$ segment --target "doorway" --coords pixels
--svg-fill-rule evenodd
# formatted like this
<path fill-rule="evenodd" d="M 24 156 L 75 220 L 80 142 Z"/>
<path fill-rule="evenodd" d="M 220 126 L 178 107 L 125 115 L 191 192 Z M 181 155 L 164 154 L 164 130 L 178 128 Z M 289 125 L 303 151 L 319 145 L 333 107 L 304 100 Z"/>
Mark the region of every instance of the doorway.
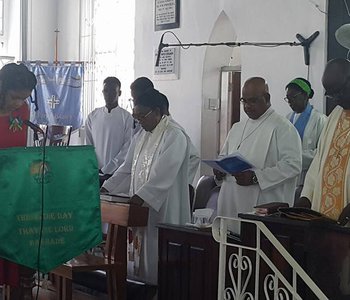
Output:
<path fill-rule="evenodd" d="M 216 158 L 220 152 L 226 139 L 227 135 L 233 124 L 240 120 L 241 71 L 239 67 L 226 66 L 221 68 L 220 75 L 220 85 L 219 98 L 209 98 L 202 111 L 202 138 L 201 140 L 202 158 Z M 204 164 L 203 163 L 201 166 L 201 175 L 212 175 L 212 169 Z"/>
<path fill-rule="evenodd" d="M 240 85 L 240 73 L 241 57 L 239 47 L 233 48 L 224 46 L 222 47 L 207 47 L 204 61 L 202 87 L 201 132 L 201 158 L 206 159 L 212 159 L 217 157 L 222 145 L 233 122 L 239 120 L 240 109 L 239 105 Z M 234 41 L 238 38 L 230 19 L 223 10 L 219 15 L 214 25 L 208 42 Z M 200 167 L 200 175 L 212 175 L 211 168 L 202 163 Z"/>
<path fill-rule="evenodd" d="M 217 155 L 219 154 L 223 146 L 226 139 L 227 135 L 233 124 L 240 120 L 240 101 L 241 79 L 241 71 L 236 67 L 223 67 L 221 70 L 221 78 L 220 101 L 219 131 L 219 149 L 217 149 Z"/>

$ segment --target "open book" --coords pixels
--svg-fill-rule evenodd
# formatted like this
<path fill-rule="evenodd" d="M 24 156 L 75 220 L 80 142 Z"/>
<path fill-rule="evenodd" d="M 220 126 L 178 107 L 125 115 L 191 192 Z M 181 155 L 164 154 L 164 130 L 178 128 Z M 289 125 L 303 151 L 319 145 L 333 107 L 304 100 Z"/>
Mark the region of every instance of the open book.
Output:
<path fill-rule="evenodd" d="M 255 168 L 254 167 L 249 161 L 247 161 L 239 152 L 235 152 L 231 154 L 217 159 L 209 160 L 207 159 L 201 160 L 205 163 L 211 167 L 225 173 L 230 174 L 236 173 Z"/>

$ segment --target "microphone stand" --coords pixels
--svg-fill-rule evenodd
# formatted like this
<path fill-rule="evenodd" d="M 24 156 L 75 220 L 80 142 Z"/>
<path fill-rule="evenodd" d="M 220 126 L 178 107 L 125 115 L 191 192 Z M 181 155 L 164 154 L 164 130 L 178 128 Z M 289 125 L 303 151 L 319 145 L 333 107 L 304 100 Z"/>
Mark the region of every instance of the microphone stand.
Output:
<path fill-rule="evenodd" d="M 38 132 L 36 131 L 34 131 L 34 145 L 35 147 L 39 147 L 40 145 L 39 137 L 38 136 Z"/>
<path fill-rule="evenodd" d="M 304 60 L 306 65 L 309 65 L 310 57 L 309 49 L 311 44 L 314 40 L 319 35 L 319 31 L 317 31 L 308 38 L 303 38 L 299 33 L 296 36 L 300 42 L 294 42 L 296 41 L 290 42 L 227 42 L 205 43 L 181 43 L 175 34 L 171 31 L 167 31 L 162 34 L 158 48 L 158 52 L 155 66 L 158 67 L 161 53 L 162 49 L 169 47 L 181 47 L 187 49 L 190 47 L 213 46 L 226 46 L 233 47 L 248 46 L 267 47 L 290 46 L 302 46 L 304 49 Z M 163 43 L 163 38 L 166 33 L 170 33 L 173 34 L 179 43 L 171 44 Z"/>
<path fill-rule="evenodd" d="M 43 136 L 43 144 L 42 146 L 44 146 L 46 145 L 46 141 L 47 137 L 46 134 L 42 128 L 41 128 L 36 124 L 35 124 L 28 120 L 24 120 L 24 123 L 33 130 L 34 140 L 34 145 L 35 147 L 39 147 L 41 146 L 40 142 L 38 132 L 40 132 Z"/>

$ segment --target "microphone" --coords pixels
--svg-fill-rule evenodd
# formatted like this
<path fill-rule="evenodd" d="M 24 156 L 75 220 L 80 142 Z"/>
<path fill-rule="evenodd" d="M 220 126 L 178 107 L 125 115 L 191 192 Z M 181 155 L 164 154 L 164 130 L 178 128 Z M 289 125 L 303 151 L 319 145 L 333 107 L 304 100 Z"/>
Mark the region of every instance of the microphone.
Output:
<path fill-rule="evenodd" d="M 165 44 L 163 44 L 163 38 L 165 33 L 163 33 L 161 37 L 160 42 L 158 48 L 157 58 L 156 61 L 155 66 L 157 67 L 159 66 L 159 62 L 162 49 L 165 47 Z"/>
<path fill-rule="evenodd" d="M 44 135 L 45 135 L 45 132 L 37 125 L 28 120 L 24 120 L 23 123 L 25 124 L 33 130 L 33 131 L 37 133 L 38 132 L 39 132 Z"/>
<path fill-rule="evenodd" d="M 43 129 L 41 128 L 37 125 L 28 120 L 24 120 L 23 123 L 27 125 L 29 127 L 34 131 L 34 146 L 39 147 L 41 146 L 40 140 L 39 139 L 38 132 L 42 134 L 44 138 L 43 140 L 43 144 L 45 147 L 46 141 L 46 135 Z"/>

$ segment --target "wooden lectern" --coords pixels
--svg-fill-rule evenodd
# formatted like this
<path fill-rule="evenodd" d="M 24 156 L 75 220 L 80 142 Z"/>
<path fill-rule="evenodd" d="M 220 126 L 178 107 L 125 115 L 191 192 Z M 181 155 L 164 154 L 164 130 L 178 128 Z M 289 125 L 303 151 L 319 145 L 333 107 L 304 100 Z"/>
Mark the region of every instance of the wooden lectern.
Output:
<path fill-rule="evenodd" d="M 91 254 L 85 253 L 56 268 L 52 273 L 58 277 L 57 289 L 58 299 L 72 299 L 72 283 L 75 273 L 97 270 L 105 270 L 107 273 L 107 282 L 109 299 L 126 300 L 127 257 L 127 227 L 142 227 L 147 225 L 148 217 L 148 208 L 124 203 L 118 203 L 105 201 L 101 201 L 101 208 L 102 222 L 109 223 L 110 226 L 107 237 L 105 253 L 105 257 L 97 257 Z"/>
<path fill-rule="evenodd" d="M 113 250 L 116 255 L 115 264 L 118 264 L 118 275 L 115 279 L 117 288 L 115 297 L 111 299 L 117 299 L 126 300 L 126 294 L 127 260 L 127 227 L 140 227 L 147 226 L 148 218 L 148 208 L 122 203 L 118 203 L 105 201 L 101 201 L 101 213 L 103 222 L 117 225 L 114 231 L 115 243 L 119 247 Z M 61 277 L 58 281 L 58 296 L 67 299 L 71 299 L 72 291 L 72 281 L 75 272 L 82 272 L 91 270 L 91 266 L 87 265 L 86 255 L 77 257 L 53 270 L 52 273 Z M 10 292 L 9 287 L 5 287 L 3 299 L 14 299 L 29 300 L 33 299 L 32 294 L 32 289 L 34 286 L 34 270 L 21 266 L 20 288 Z M 112 285 L 114 283 L 108 283 Z"/>

